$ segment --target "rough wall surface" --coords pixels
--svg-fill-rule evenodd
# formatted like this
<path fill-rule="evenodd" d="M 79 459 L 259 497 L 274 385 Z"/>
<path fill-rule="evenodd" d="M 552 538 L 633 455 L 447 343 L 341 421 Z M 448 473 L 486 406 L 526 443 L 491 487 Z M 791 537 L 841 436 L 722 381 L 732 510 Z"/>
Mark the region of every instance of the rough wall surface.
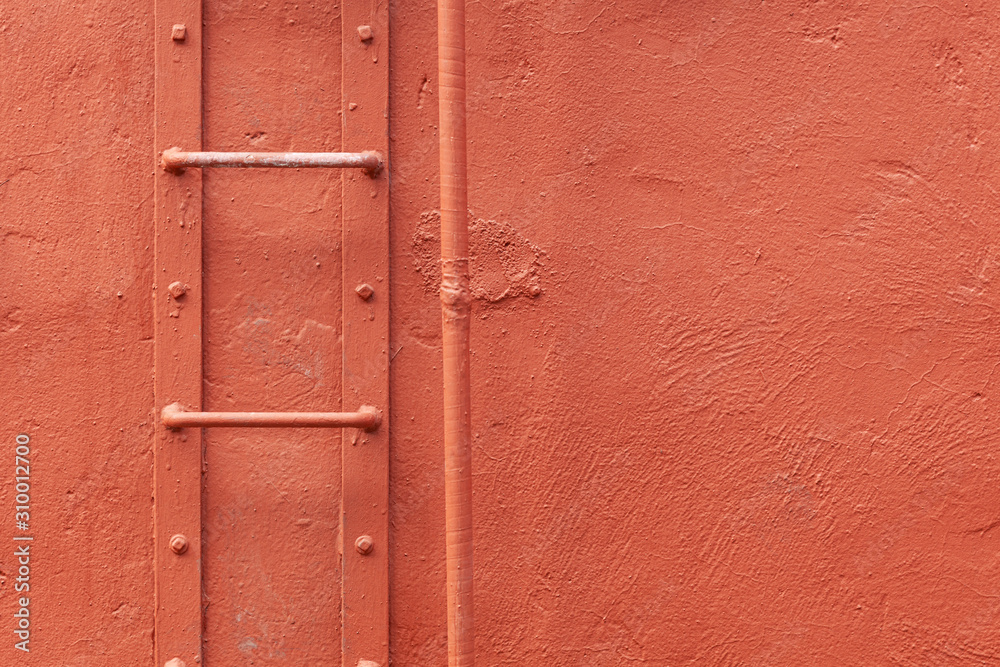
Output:
<path fill-rule="evenodd" d="M 151 482 L 153 322 L 150 296 L 152 229 L 152 52 L 150 6 L 100 0 L 90 3 L 0 3 L 0 117 L 0 273 L 0 367 L 4 372 L 0 397 L 0 508 L 0 665 L 81 666 L 96 664 L 148 664 L 151 658 L 153 610 Z M 15 474 L 30 476 L 29 532 L 18 531 L 15 524 Z M 30 599 L 30 655 L 14 648 L 19 598 Z M 21 432 L 30 436 L 28 471 L 16 471 L 15 437 Z M 14 549 L 25 546 L 11 538 L 33 534 L 24 577 Z"/>
<path fill-rule="evenodd" d="M 469 4 L 470 222 L 473 226 L 477 639 L 482 665 L 989 664 L 1000 660 L 997 457 L 997 278 L 1000 274 L 995 52 L 1000 25 L 989 2 L 650 2 L 487 0 Z M 0 136 L 0 363 L 6 371 L 0 398 L 0 507 L 0 665 L 149 665 L 152 653 L 151 376 L 152 2 L 49 2 L 0 4 L 0 107 L 7 122 Z M 439 302 L 435 291 L 437 135 L 434 3 L 394 2 L 392 6 L 392 656 L 397 665 L 445 665 Z M 315 406 L 339 397 L 339 178 L 321 174 L 246 176 L 210 173 L 205 179 L 206 403 L 222 410 L 251 399 L 268 408 Z M 205 509 L 206 665 L 337 664 L 337 437 L 295 432 L 256 434 L 209 434 Z M 206 0 L 205 144 L 220 149 L 302 150 L 339 144 L 339 4 Z M 31 654 L 15 651 L 15 435 L 31 436 Z"/>

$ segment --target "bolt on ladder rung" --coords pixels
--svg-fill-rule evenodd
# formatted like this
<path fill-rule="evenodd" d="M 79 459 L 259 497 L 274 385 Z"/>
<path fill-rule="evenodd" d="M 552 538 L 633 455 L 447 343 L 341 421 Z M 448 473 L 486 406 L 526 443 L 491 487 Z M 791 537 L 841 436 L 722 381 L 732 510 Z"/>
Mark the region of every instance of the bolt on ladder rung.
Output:
<path fill-rule="evenodd" d="M 232 168 L 358 168 L 374 174 L 383 168 L 383 158 L 378 152 L 368 151 L 354 153 L 336 152 L 327 153 L 297 152 L 208 152 L 204 151 L 190 152 L 175 147 L 165 150 L 161 155 L 161 165 L 166 170 L 178 170 L 190 167 L 195 168 L 215 167 Z"/>
<path fill-rule="evenodd" d="M 363 406 L 356 412 L 203 412 L 187 411 L 181 404 L 175 403 L 164 407 L 161 412 L 162 423 L 169 428 L 242 427 L 298 427 L 327 428 L 359 428 L 366 431 L 373 431 L 378 429 L 382 419 L 380 410 L 370 406 Z"/>

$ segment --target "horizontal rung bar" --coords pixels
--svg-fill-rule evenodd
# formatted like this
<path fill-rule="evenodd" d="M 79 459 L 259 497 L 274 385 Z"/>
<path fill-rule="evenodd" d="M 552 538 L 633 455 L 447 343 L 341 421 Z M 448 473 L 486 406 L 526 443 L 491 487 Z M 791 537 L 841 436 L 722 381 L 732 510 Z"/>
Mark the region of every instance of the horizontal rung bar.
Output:
<path fill-rule="evenodd" d="M 164 407 L 161 413 L 161 420 L 165 426 L 172 428 L 195 427 L 297 427 L 358 428 L 368 431 L 372 431 L 378 428 L 381 422 L 381 411 L 369 406 L 362 406 L 358 412 L 339 413 L 335 412 L 202 412 L 186 411 L 180 404 L 174 403 Z"/>
<path fill-rule="evenodd" d="M 383 165 L 382 157 L 378 152 L 369 151 L 354 153 L 310 153 L 288 152 L 186 152 L 175 147 L 163 151 L 161 163 L 164 169 L 175 170 L 190 167 L 196 168 L 209 167 L 252 168 L 358 168 L 373 172 L 379 171 Z"/>

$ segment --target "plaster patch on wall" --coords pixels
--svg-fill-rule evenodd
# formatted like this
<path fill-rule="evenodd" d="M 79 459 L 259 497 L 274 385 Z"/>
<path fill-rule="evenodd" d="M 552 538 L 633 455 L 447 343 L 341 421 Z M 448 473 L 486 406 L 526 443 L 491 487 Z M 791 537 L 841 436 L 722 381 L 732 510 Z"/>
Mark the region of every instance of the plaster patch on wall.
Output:
<path fill-rule="evenodd" d="M 509 222 L 476 218 L 469 214 L 470 243 L 471 288 L 474 299 L 494 304 L 515 297 L 536 297 L 542 293 L 540 274 L 546 253 L 523 236 Z M 412 239 L 415 270 L 423 276 L 424 289 L 429 293 L 436 293 L 440 285 L 440 211 L 432 210 L 421 214 Z"/>

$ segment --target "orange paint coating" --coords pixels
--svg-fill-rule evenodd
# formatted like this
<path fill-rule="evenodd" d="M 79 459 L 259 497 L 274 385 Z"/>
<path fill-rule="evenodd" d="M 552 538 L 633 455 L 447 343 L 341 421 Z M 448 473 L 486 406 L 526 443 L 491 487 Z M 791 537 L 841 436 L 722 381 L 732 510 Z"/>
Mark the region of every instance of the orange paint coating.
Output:
<path fill-rule="evenodd" d="M 466 93 L 466 41 L 465 0 L 437 0 L 438 36 L 440 201 L 440 289 L 442 324 L 442 362 L 443 427 L 445 482 L 446 578 L 449 667 L 473 667 L 475 660 L 474 614 L 472 422 L 471 413 L 471 305 L 468 206 Z"/>
<path fill-rule="evenodd" d="M 997 534 L 996 383 L 997 232 L 994 50 L 1000 26 L 989 3 L 877 2 L 855 7 L 795 2 L 672 4 L 493 0 L 468 4 L 469 103 L 477 659 L 483 664 L 976 664 L 996 659 Z M 7 372 L 0 402 L 0 449 L 25 431 L 33 442 L 33 653 L 26 657 L 0 641 L 2 665 L 151 664 L 153 640 L 153 349 L 153 3 L 21 4 L 0 14 L 0 89 L 9 128 L 0 135 L 0 214 L 6 286 L 0 293 L 0 359 Z M 436 28 L 432 3 L 391 4 L 391 390 L 390 622 L 393 665 L 446 663 L 439 300 L 427 284 L 437 198 Z M 340 173 L 205 174 L 205 406 L 220 409 L 305 410 L 340 404 Z M 206 664 L 322 664 L 340 651 L 338 521 L 341 476 L 338 434 L 320 431 L 207 431 L 204 508 Z M 205 147 L 220 150 L 339 150 L 340 7 L 205 1 Z M 14 607 L 12 550 L 0 550 L 0 637 Z M 13 484 L 0 483 L 0 507 L 13 508 Z M 14 529 L 7 514 L 0 532 L 9 545 Z"/>

